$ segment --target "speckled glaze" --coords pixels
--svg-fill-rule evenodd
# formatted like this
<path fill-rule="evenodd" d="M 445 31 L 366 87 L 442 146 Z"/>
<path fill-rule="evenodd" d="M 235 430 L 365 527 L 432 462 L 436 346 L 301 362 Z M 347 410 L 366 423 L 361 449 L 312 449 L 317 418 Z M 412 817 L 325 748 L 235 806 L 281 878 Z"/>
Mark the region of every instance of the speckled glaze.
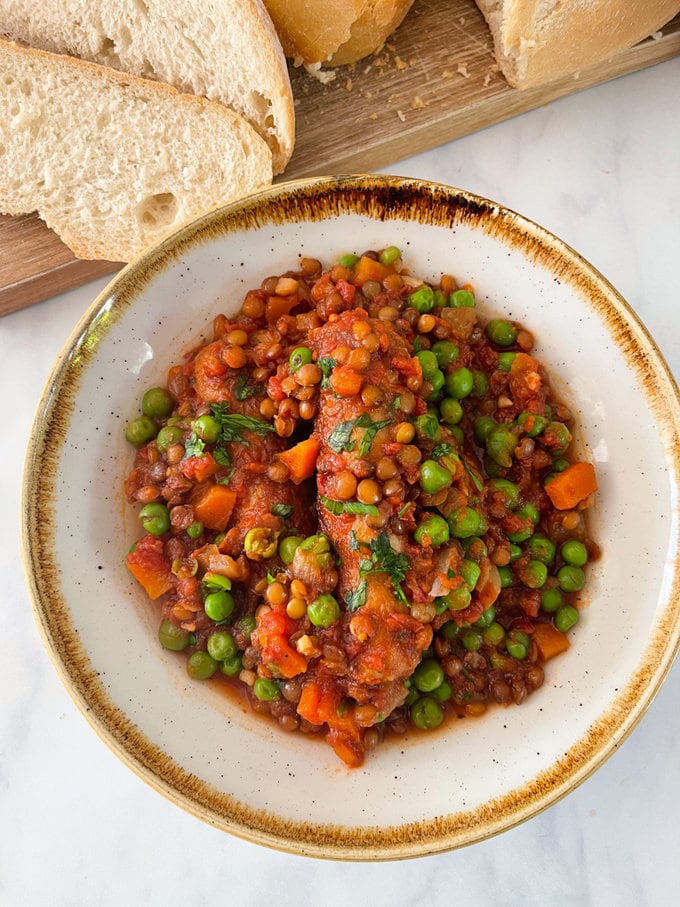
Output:
<path fill-rule="evenodd" d="M 210 215 L 183 229 L 127 267 L 103 292 L 74 331 L 44 390 L 27 456 L 24 487 L 24 544 L 26 573 L 40 630 L 63 681 L 95 729 L 129 767 L 171 800 L 211 824 L 252 841 L 299 854 L 353 860 L 408 858 L 466 845 L 501 832 L 557 801 L 601 765 L 633 728 L 658 689 L 675 655 L 680 635 L 680 557 L 678 551 L 678 491 L 680 475 L 680 407 L 678 391 L 651 338 L 616 291 L 576 253 L 540 227 L 493 203 L 449 187 L 386 177 L 350 177 L 285 184 Z M 162 650 L 156 641 L 157 613 L 124 569 L 123 557 L 138 531 L 120 487 L 133 459 L 122 433 L 146 387 L 163 382 L 168 366 L 210 333 L 213 315 L 237 309 L 246 291 L 267 276 L 294 266 L 300 253 L 330 262 L 345 252 L 399 245 L 412 272 L 433 279 L 445 271 L 474 284 L 481 311 L 522 320 L 537 336 L 536 354 L 550 367 L 556 389 L 578 415 L 582 447 L 596 465 L 601 488 L 592 531 L 602 547 L 602 559 L 589 571 L 588 602 L 568 653 L 548 664 L 545 684 L 520 707 L 498 708 L 430 735 L 414 735 L 375 751 L 360 770 L 346 770 L 329 748 L 274 728 L 207 684 L 188 680 L 182 658 Z"/>

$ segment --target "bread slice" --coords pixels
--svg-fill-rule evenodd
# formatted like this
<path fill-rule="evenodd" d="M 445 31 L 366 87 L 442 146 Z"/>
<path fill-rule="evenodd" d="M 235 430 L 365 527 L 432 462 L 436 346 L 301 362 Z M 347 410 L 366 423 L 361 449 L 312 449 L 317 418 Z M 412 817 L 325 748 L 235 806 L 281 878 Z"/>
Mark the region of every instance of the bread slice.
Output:
<path fill-rule="evenodd" d="M 0 34 L 28 46 L 56 53 L 68 54 L 147 79 L 168 83 L 183 93 L 200 95 L 227 105 L 246 118 L 268 143 L 272 151 L 274 172 L 281 172 L 292 154 L 295 130 L 293 100 L 286 62 L 276 33 L 262 0 L 85 0 L 0 0 Z"/>
<path fill-rule="evenodd" d="M 118 73 L 102 66 L 26 48 L 0 38 L 0 213 L 15 215 L 37 211 L 79 258 L 127 261 L 163 235 L 205 211 L 272 183 L 271 154 L 267 145 L 245 120 L 224 106 L 201 98 L 181 94 L 171 87 Z"/>
<path fill-rule="evenodd" d="M 264 0 L 278 33 L 286 55 L 309 66 L 324 64 L 334 66 L 352 63 L 380 49 L 389 35 L 398 27 L 413 4 L 412 0 L 307 0 Z"/>
<path fill-rule="evenodd" d="M 549 83 L 559 78 L 577 73 L 588 66 L 606 59 L 656 32 L 680 10 L 680 0 L 476 0 L 491 30 L 496 58 L 507 81 L 514 87 L 525 89 Z"/>

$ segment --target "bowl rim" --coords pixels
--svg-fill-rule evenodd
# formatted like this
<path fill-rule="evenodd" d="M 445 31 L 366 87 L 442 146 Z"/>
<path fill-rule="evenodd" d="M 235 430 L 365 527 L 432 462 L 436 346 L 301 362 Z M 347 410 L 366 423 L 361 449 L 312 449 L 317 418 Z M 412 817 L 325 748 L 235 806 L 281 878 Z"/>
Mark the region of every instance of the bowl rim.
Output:
<path fill-rule="evenodd" d="M 680 645 L 680 547 L 675 551 L 668 594 L 658 608 L 665 614 L 662 629 L 644 643 L 656 653 L 655 667 L 642 678 L 629 677 L 625 690 L 596 721 L 607 723 L 608 735 L 595 746 L 589 734 L 572 746 L 559 771 L 524 787 L 521 799 L 509 809 L 489 808 L 477 815 L 473 827 L 462 821 L 425 820 L 409 827 L 387 828 L 372 833 L 304 822 L 278 822 L 271 816 L 224 804 L 187 781 L 188 772 L 174 763 L 171 770 L 158 770 L 167 757 L 118 713 L 85 656 L 63 633 L 69 619 L 67 596 L 60 602 L 62 623 L 59 627 L 52 612 L 58 577 L 44 557 L 52 528 L 43 521 L 47 487 L 41 473 L 47 443 L 55 427 L 55 415 L 69 392 L 77 393 L 78 370 L 73 368 L 74 354 L 90 347 L 108 330 L 101 318 L 102 312 L 120 316 L 166 263 L 213 237 L 259 225 L 259 215 L 287 202 L 303 221 L 314 215 L 308 203 L 333 200 L 344 213 L 358 213 L 355 209 L 342 207 L 342 200 L 357 201 L 385 216 L 413 219 L 412 200 L 419 198 L 451 209 L 452 217 L 469 216 L 486 232 L 510 237 L 537 264 L 556 253 L 569 275 L 584 283 L 589 303 L 613 316 L 627 342 L 644 353 L 645 366 L 636 366 L 645 388 L 659 399 L 654 415 L 676 482 L 680 484 L 680 391 L 658 347 L 637 314 L 603 275 L 570 246 L 543 227 L 508 208 L 468 191 L 426 180 L 384 175 L 320 176 L 283 182 L 227 206 L 216 208 L 180 228 L 126 265 L 93 300 L 68 337 L 45 382 L 31 429 L 22 478 L 22 560 L 34 618 L 50 658 L 72 699 L 106 745 L 147 784 L 199 819 L 243 839 L 289 853 L 331 859 L 360 861 L 402 859 L 447 851 L 487 839 L 522 823 L 562 799 L 598 769 L 637 726 L 668 674 Z"/>

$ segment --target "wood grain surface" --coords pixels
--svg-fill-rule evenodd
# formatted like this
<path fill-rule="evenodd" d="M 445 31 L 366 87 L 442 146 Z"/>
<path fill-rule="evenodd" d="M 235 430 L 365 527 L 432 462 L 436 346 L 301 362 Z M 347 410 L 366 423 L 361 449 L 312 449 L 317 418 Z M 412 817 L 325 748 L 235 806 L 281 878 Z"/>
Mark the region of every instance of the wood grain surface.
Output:
<path fill-rule="evenodd" d="M 474 0 L 417 0 L 405 20 L 381 52 L 354 65 L 337 69 L 325 84 L 302 68 L 290 67 L 297 121 L 295 152 L 283 176 L 283 180 L 312 175 L 365 172 L 386 167 L 406 157 L 476 131 L 589 86 L 650 66 L 680 54 L 680 14 L 657 35 L 580 73 L 539 88 L 522 91 L 510 88 L 502 77 L 493 57 L 491 36 Z M 0 218 L 0 316 L 25 307 L 121 267 L 113 262 L 80 262 L 35 215 Z"/>

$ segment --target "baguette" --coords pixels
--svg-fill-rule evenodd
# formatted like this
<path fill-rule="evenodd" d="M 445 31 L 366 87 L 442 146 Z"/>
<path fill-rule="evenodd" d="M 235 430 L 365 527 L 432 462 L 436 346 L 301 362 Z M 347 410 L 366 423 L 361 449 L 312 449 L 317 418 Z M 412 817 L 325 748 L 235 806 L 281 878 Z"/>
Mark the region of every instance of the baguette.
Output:
<path fill-rule="evenodd" d="M 593 64 L 601 61 L 653 34 L 680 11 L 680 0 L 475 0 L 489 26 L 493 38 L 495 57 L 508 83 L 516 88 L 525 89 L 549 83 L 565 76 L 573 75 Z"/>
<path fill-rule="evenodd" d="M 331 0 L 264 0 L 278 33 L 286 55 L 308 66 L 327 64 L 333 66 L 350 64 L 380 49 L 389 35 L 400 25 L 412 5 L 413 0 Z"/>
<path fill-rule="evenodd" d="M 229 106 L 248 120 L 267 142 L 272 150 L 274 173 L 282 172 L 292 153 L 295 129 L 293 100 L 286 62 L 272 21 L 260 0 L 132 0 L 0 0 L 0 34 L 33 48 L 74 56 L 138 76 L 170 84 L 183 93 L 200 95 Z"/>
<path fill-rule="evenodd" d="M 168 232 L 205 211 L 272 183 L 271 154 L 267 145 L 243 118 L 221 104 L 182 94 L 168 86 L 122 74 L 99 65 L 30 49 L 0 38 L 0 213 L 15 215 L 36 211 L 79 258 L 127 261 Z"/>

